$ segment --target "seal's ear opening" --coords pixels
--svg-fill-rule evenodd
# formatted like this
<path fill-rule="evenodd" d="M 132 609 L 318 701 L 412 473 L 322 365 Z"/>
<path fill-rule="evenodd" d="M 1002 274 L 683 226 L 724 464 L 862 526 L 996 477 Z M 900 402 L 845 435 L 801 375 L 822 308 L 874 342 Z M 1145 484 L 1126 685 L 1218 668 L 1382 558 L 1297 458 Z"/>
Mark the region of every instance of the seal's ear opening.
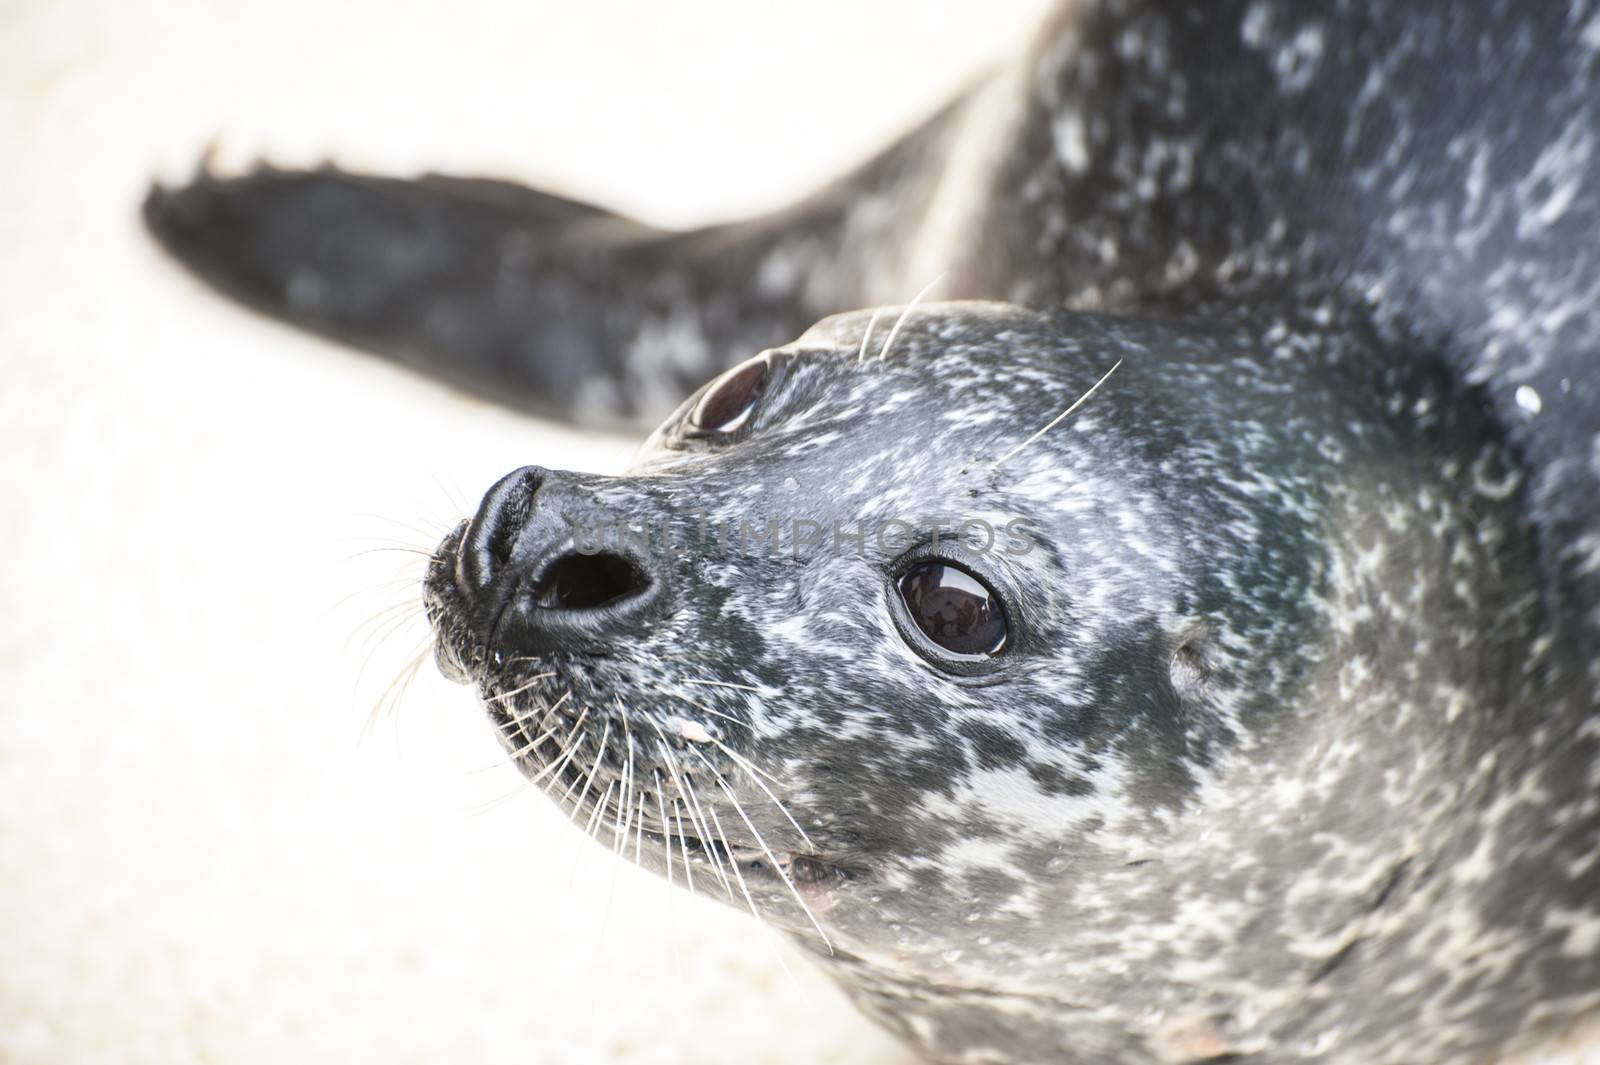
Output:
<path fill-rule="evenodd" d="M 1180 632 L 1177 644 L 1169 659 L 1169 670 L 1172 686 L 1182 701 L 1189 702 L 1200 699 L 1208 688 L 1213 671 L 1210 653 L 1210 629 L 1202 622 L 1196 621 L 1186 626 Z"/>

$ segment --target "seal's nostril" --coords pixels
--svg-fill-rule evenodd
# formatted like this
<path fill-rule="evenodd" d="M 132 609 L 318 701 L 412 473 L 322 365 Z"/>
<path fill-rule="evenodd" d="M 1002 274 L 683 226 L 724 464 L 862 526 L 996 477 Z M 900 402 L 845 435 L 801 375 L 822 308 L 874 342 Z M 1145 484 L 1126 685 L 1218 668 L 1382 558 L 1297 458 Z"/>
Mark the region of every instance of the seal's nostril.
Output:
<path fill-rule="evenodd" d="M 593 608 L 641 594 L 649 588 L 651 579 L 625 557 L 608 553 L 589 554 L 573 553 L 556 560 L 544 573 L 533 592 L 534 604 L 541 609 L 566 610 Z"/>
<path fill-rule="evenodd" d="M 508 564 L 518 535 L 533 514 L 537 493 L 547 473 L 542 467 L 528 466 L 514 471 L 501 479 L 488 491 L 464 534 L 457 560 L 456 579 L 457 587 L 464 596 L 474 596 L 490 586 Z"/>
<path fill-rule="evenodd" d="M 607 653 L 622 633 L 639 631 L 666 604 L 667 569 L 655 567 L 645 554 L 627 549 L 632 543 L 589 554 L 577 546 L 585 529 L 605 527 L 607 515 L 630 502 L 627 486 L 604 485 L 602 480 L 529 466 L 504 477 L 488 491 L 476 515 L 464 527 L 456 547 L 454 580 L 475 638 L 492 650 L 524 656 L 558 650 Z"/>

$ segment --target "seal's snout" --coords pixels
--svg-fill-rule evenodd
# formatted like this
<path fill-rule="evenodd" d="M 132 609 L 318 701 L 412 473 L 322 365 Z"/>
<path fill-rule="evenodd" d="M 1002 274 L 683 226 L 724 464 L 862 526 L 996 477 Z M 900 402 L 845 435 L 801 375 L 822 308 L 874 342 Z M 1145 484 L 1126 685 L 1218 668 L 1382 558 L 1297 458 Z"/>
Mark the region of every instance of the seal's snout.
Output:
<path fill-rule="evenodd" d="M 660 599 L 661 575 L 653 573 L 648 558 L 624 544 L 593 551 L 585 544 L 584 530 L 605 527 L 609 518 L 588 488 L 566 474 L 529 465 L 505 476 L 490 489 L 464 533 L 456 560 L 455 581 L 458 591 L 469 602 L 486 608 L 476 613 L 488 620 L 487 642 L 502 650 L 527 653 L 556 650 L 604 651 L 651 616 Z"/>

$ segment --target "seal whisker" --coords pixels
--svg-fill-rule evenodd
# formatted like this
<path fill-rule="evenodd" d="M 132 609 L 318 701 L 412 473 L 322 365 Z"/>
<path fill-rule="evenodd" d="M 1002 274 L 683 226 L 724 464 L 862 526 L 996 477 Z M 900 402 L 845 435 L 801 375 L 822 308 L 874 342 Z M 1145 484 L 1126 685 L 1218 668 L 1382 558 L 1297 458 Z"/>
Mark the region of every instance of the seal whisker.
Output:
<path fill-rule="evenodd" d="M 612 847 L 614 855 L 620 857 L 626 845 L 628 822 L 631 809 L 629 801 L 631 784 L 631 773 L 633 765 L 631 749 L 624 761 L 613 828 L 613 836 Z"/>
<path fill-rule="evenodd" d="M 508 742 L 520 736 L 526 743 L 509 754 L 510 762 L 515 765 L 518 759 L 534 750 L 557 731 L 559 723 L 553 724 L 537 738 L 531 736 L 527 728 L 527 723 L 536 719 L 541 723 L 554 714 L 570 695 L 570 690 L 549 707 L 539 706 L 533 707 L 523 714 L 510 716 L 501 727 Z M 498 762 L 493 765 L 484 767 L 481 771 L 499 770 L 504 763 Z M 564 743 L 558 743 L 558 755 L 564 751 Z"/>
<path fill-rule="evenodd" d="M 424 613 L 415 610 L 415 604 L 403 604 L 398 603 L 374 613 L 357 627 L 354 634 L 360 637 L 357 650 L 365 653 L 361 667 L 363 671 L 389 640 L 406 628 L 408 623 L 424 618 Z"/>
<path fill-rule="evenodd" d="M 687 803 L 686 809 L 690 811 L 691 821 L 696 824 L 698 836 L 703 844 L 702 848 L 722 885 L 725 893 L 731 899 L 733 895 L 733 884 L 723 866 L 722 860 L 717 850 L 710 823 L 694 789 L 692 781 L 685 776 L 677 781 Z M 728 851 L 729 862 L 732 863 L 732 853 Z"/>
<path fill-rule="evenodd" d="M 553 672 L 545 672 L 534 676 L 524 684 L 512 690 L 496 695 L 488 697 L 483 701 L 491 703 L 501 701 L 512 698 L 529 690 L 536 686 L 540 681 L 552 678 L 557 675 Z"/>
<path fill-rule="evenodd" d="M 943 272 L 922 288 L 902 310 L 878 354 L 877 361 L 881 364 L 885 362 L 896 338 L 903 324 L 909 315 L 921 301 L 925 295 L 947 277 L 949 272 Z"/>
<path fill-rule="evenodd" d="M 377 580 L 363 587 L 357 588 L 340 597 L 331 606 L 331 610 L 340 610 L 361 596 L 373 595 L 403 586 L 407 591 L 406 597 L 390 605 L 396 607 L 403 605 L 417 611 L 419 615 L 424 614 L 426 609 L 413 592 L 419 580 L 414 564 L 408 561 L 400 567 L 400 571 L 387 578 Z"/>
<path fill-rule="evenodd" d="M 644 832 L 643 822 L 644 818 L 644 795 L 640 792 L 637 803 L 637 815 L 635 819 L 635 852 L 634 861 L 636 865 L 642 866 L 642 852 Z"/>
<path fill-rule="evenodd" d="M 713 764 L 696 750 L 696 754 L 711 772 L 720 789 L 727 795 L 736 813 L 753 835 L 757 843 L 828 949 L 830 956 L 835 952 L 831 941 L 800 893 L 758 829 L 748 816 L 737 796 Z"/>
<path fill-rule="evenodd" d="M 571 743 L 571 739 L 578 731 L 587 712 L 587 707 L 562 744 L 564 752 L 536 775 L 528 780 L 530 784 L 537 784 L 548 775 L 559 775 L 571 758 L 577 750 L 577 745 Z"/>
<path fill-rule="evenodd" d="M 535 775 L 527 780 L 528 785 L 537 786 L 548 777 L 557 776 L 569 756 L 567 754 L 563 754 L 543 768 Z"/>
<path fill-rule="evenodd" d="M 857 366 L 863 365 L 870 337 L 884 309 L 880 307 L 873 310 L 867 326 L 863 333 L 858 353 Z"/>
<path fill-rule="evenodd" d="M 527 722 L 536 718 L 542 719 L 557 711 L 571 694 L 570 690 L 548 707 L 541 704 L 536 705 L 521 713 L 512 712 L 508 714 L 503 727 L 522 732 L 526 736 L 524 727 Z"/>
<path fill-rule="evenodd" d="M 606 937 L 609 927 L 609 918 L 614 901 L 620 860 L 613 860 L 609 865 L 609 875 L 606 897 L 601 914 L 601 921 L 594 954 L 591 960 L 596 968 L 603 953 Z M 620 858 L 621 852 L 620 842 L 626 839 L 624 818 L 627 807 L 626 793 L 630 777 L 625 775 L 617 790 L 619 797 L 613 841 L 613 858 Z M 631 753 L 626 768 L 631 771 Z M 609 799 L 610 791 L 609 786 L 605 797 Z"/>
<path fill-rule="evenodd" d="M 459 485 L 447 485 L 436 470 L 427 470 L 429 477 L 445 498 L 453 513 L 459 514 L 468 510 Z M 450 528 L 447 522 L 444 527 Z"/>
<path fill-rule="evenodd" d="M 679 793 L 685 800 L 685 809 L 697 827 L 697 832 L 703 844 L 703 849 L 727 892 L 731 896 L 732 890 L 710 838 L 708 827 L 699 811 L 699 807 L 692 788 L 684 775 L 679 773 L 677 761 L 671 750 L 671 746 L 659 724 L 651 717 L 647 717 L 647 721 L 655 728 L 660 738 L 660 748 L 669 772 Z"/>
<path fill-rule="evenodd" d="M 707 735 L 707 740 L 752 776 L 752 781 L 772 798 L 771 794 L 759 778 L 764 778 L 774 784 L 782 786 L 782 782 L 766 771 L 757 766 L 717 739 L 713 736 Z M 796 823 L 795 828 L 803 837 L 805 833 Z"/>
<path fill-rule="evenodd" d="M 383 579 L 378 579 L 348 592 L 327 607 L 328 614 L 337 614 L 346 610 L 365 597 L 379 597 L 377 606 L 350 627 L 352 638 L 361 635 L 364 631 L 397 614 L 426 619 L 425 605 L 414 593 L 420 579 L 414 563 L 406 562 L 402 572 Z"/>
<path fill-rule="evenodd" d="M 525 794 L 527 787 L 526 781 L 519 781 L 517 785 L 512 789 L 494 797 L 472 805 L 467 808 L 467 813 L 471 816 L 477 817 L 487 813 L 499 807 L 509 801 Z"/>
<path fill-rule="evenodd" d="M 539 656 L 527 655 L 521 655 L 505 658 L 502 664 L 507 667 L 530 662 L 541 662 L 542 660 Z"/>
<path fill-rule="evenodd" d="M 673 884 L 672 847 L 672 839 L 671 824 L 668 820 L 663 792 L 663 784 L 659 769 L 653 767 L 651 771 L 653 790 L 655 794 L 662 827 L 662 834 L 664 842 L 665 874 L 669 887 Z"/>
<path fill-rule="evenodd" d="M 393 542 L 359 550 L 346 556 L 344 561 L 352 562 L 358 559 L 377 554 L 396 553 L 402 553 L 410 555 L 418 555 L 431 560 L 436 558 L 435 551 L 397 542 Z"/>
<path fill-rule="evenodd" d="M 586 834 L 593 840 L 598 841 L 598 828 L 599 820 L 602 816 L 609 801 L 611 792 L 616 785 L 616 780 L 608 782 L 605 790 L 597 801 L 585 829 Z"/>
<path fill-rule="evenodd" d="M 412 594 L 400 600 L 374 610 L 357 626 L 357 632 L 393 619 L 396 615 L 405 616 L 424 616 L 423 604 Z M 407 583 L 414 583 L 415 578 L 413 574 Z"/>
<path fill-rule="evenodd" d="M 739 872 L 733 850 L 715 819 L 715 810 L 710 802 L 702 803 L 691 778 L 685 777 L 691 806 L 699 812 L 700 823 L 706 832 L 703 840 L 706 852 L 711 855 L 721 877 L 726 895 L 730 901 L 736 901 L 735 886 L 749 898 L 748 894 Z M 727 868 L 723 869 L 723 857 L 725 857 Z"/>
<path fill-rule="evenodd" d="M 1057 425 L 1081 407 L 1122 364 L 1124 360 L 1119 358 L 1115 364 L 1104 374 L 1081 396 L 1065 410 L 1054 418 L 1042 428 L 1022 442 L 1003 454 L 991 464 L 991 470 L 995 469 L 1007 460 L 1041 438 Z"/>
<path fill-rule="evenodd" d="M 694 684 L 726 688 L 761 694 L 763 689 L 753 686 L 707 679 L 695 678 L 680 679 L 680 683 L 689 684 Z"/>
<path fill-rule="evenodd" d="M 363 656 L 359 675 L 363 676 L 368 668 L 391 641 L 402 637 L 409 630 L 416 631 L 412 623 L 420 619 L 420 615 L 399 613 L 394 615 L 377 627 L 370 630 L 362 640 L 361 648 Z M 434 643 L 431 631 L 425 638 L 427 647 Z"/>
<path fill-rule="evenodd" d="M 768 924 L 759 910 L 740 870 L 738 861 L 733 856 L 733 849 L 713 806 L 708 806 L 711 818 L 723 847 L 728 854 L 731 868 L 752 915 L 763 925 Z"/>
<path fill-rule="evenodd" d="M 684 815 L 680 810 L 680 803 L 677 797 L 674 797 L 673 805 L 675 822 L 679 837 L 681 852 L 683 860 L 686 885 L 692 895 L 694 891 L 692 873 L 692 864 L 689 858 L 689 852 L 686 834 L 683 829 Z"/>
<path fill-rule="evenodd" d="M 397 705 L 424 664 L 433 652 L 435 641 L 431 636 L 423 644 L 416 653 L 400 670 L 379 696 L 363 723 L 360 735 L 369 736 L 378 719 Z"/>
<path fill-rule="evenodd" d="M 608 722 L 594 759 L 588 771 L 580 771 L 580 777 L 574 779 L 562 796 L 563 803 L 581 778 L 583 786 L 574 803 L 569 819 L 575 824 L 576 815 L 582 808 L 583 804 L 599 770 L 600 764 L 606 750 L 605 742 L 609 734 L 609 724 Z"/>
<path fill-rule="evenodd" d="M 542 702 L 536 702 L 521 713 L 513 712 L 507 713 L 506 719 L 498 724 L 502 739 L 515 740 L 519 735 L 524 740 L 532 740 L 534 735 L 527 731 L 530 720 L 542 724 L 546 719 L 547 711 Z"/>
<path fill-rule="evenodd" d="M 732 849 L 713 806 L 709 808 L 723 847 L 729 853 L 731 866 L 750 911 L 759 924 L 768 927 L 772 927 L 757 906 L 738 867 L 738 862 L 732 856 Z M 802 986 L 788 965 L 777 945 L 773 940 L 767 939 L 769 948 L 790 981 L 797 986 Z"/>
<path fill-rule="evenodd" d="M 632 810 L 631 803 L 634 790 L 633 778 L 634 762 L 634 750 L 626 713 L 619 702 L 618 709 L 622 720 L 626 752 L 622 769 L 621 786 L 619 790 L 617 821 L 617 834 L 613 841 L 614 849 L 619 856 L 625 851 Z"/>
<path fill-rule="evenodd" d="M 417 583 L 416 574 L 413 572 L 349 593 L 328 608 L 330 615 L 342 611 L 360 596 L 386 593 L 397 587 L 403 587 L 406 593 L 398 600 L 377 608 L 350 627 L 350 636 L 345 645 L 365 652 L 371 640 L 378 638 L 380 644 L 391 636 L 390 626 L 401 629 L 409 622 L 421 622 L 432 634 L 423 605 L 413 593 Z M 383 636 L 378 637 L 379 628 L 384 629 Z"/>
<path fill-rule="evenodd" d="M 510 754 L 514 764 L 524 756 L 534 752 L 544 741 L 555 735 L 557 724 L 553 724 Z M 560 764 L 567 753 L 564 745 L 558 745 L 558 753 L 546 768 L 539 770 L 539 775 L 528 780 L 528 784 L 536 784 L 546 776 L 547 772 L 560 772 Z M 526 737 L 529 733 L 519 725 L 517 730 Z M 554 706 L 549 710 L 555 710 Z"/>
<path fill-rule="evenodd" d="M 710 742 L 748 774 L 753 782 L 773 803 L 810 849 L 818 849 L 809 836 L 790 813 L 786 806 L 767 786 L 760 778 L 764 776 L 775 784 L 780 784 L 777 780 L 715 738 L 710 736 Z"/>
<path fill-rule="evenodd" d="M 710 708 L 680 692 L 664 686 L 656 685 L 656 690 L 679 699 L 690 704 L 708 715 L 748 728 L 753 727 L 748 723 L 726 713 Z"/>
<path fill-rule="evenodd" d="M 631 801 L 636 789 L 634 781 L 635 755 L 634 746 L 627 709 L 618 698 L 616 702 L 618 715 L 622 723 L 626 752 L 626 756 L 623 769 L 623 785 L 620 800 L 625 807 L 629 807 L 628 812 L 631 818 Z M 621 843 L 622 849 L 626 849 L 626 834 L 628 825 L 624 823 L 623 835 Z"/>
<path fill-rule="evenodd" d="M 416 536 L 424 544 L 435 544 L 447 533 L 454 522 L 449 520 L 436 522 L 430 521 L 426 527 L 390 514 L 366 512 L 354 515 L 355 519 L 363 522 L 368 521 L 380 523 Z M 388 538 L 388 542 L 397 543 L 407 543 L 398 539 Z M 375 536 L 367 538 L 377 541 L 387 539 L 384 537 Z M 461 508 L 456 508 L 454 513 L 459 513 Z"/>
<path fill-rule="evenodd" d="M 372 707 L 364 720 L 361 732 L 363 736 L 370 734 L 379 719 L 399 706 L 422 667 L 434 654 L 436 642 L 431 636 L 424 639 L 411 651 L 406 654 L 403 663 L 373 701 Z M 358 677 L 358 684 L 363 680 L 379 648 L 374 648 L 363 661 Z M 400 635 L 398 629 L 385 639 Z"/>
<path fill-rule="evenodd" d="M 550 727 L 536 737 L 529 739 L 525 745 L 514 750 L 510 756 L 514 761 L 533 751 L 556 732 L 556 727 Z"/>

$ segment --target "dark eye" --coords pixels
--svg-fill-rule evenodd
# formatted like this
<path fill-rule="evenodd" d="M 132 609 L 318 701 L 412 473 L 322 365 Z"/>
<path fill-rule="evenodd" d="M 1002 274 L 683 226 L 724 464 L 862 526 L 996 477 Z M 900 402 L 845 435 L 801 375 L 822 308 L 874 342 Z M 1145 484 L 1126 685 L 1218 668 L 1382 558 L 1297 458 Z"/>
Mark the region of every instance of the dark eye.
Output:
<path fill-rule="evenodd" d="M 712 385 L 695 406 L 689 416 L 689 424 L 698 431 L 708 433 L 724 433 L 736 431 L 748 420 L 756 404 L 766 387 L 769 375 L 769 367 L 766 358 L 755 358 L 727 372 Z"/>
<path fill-rule="evenodd" d="M 969 656 L 993 655 L 1004 646 L 1007 633 L 1006 621 L 997 598 L 983 582 L 964 570 L 943 562 L 929 561 L 914 566 L 899 579 L 898 588 L 910 616 L 926 636 L 940 647 L 955 654 Z"/>

